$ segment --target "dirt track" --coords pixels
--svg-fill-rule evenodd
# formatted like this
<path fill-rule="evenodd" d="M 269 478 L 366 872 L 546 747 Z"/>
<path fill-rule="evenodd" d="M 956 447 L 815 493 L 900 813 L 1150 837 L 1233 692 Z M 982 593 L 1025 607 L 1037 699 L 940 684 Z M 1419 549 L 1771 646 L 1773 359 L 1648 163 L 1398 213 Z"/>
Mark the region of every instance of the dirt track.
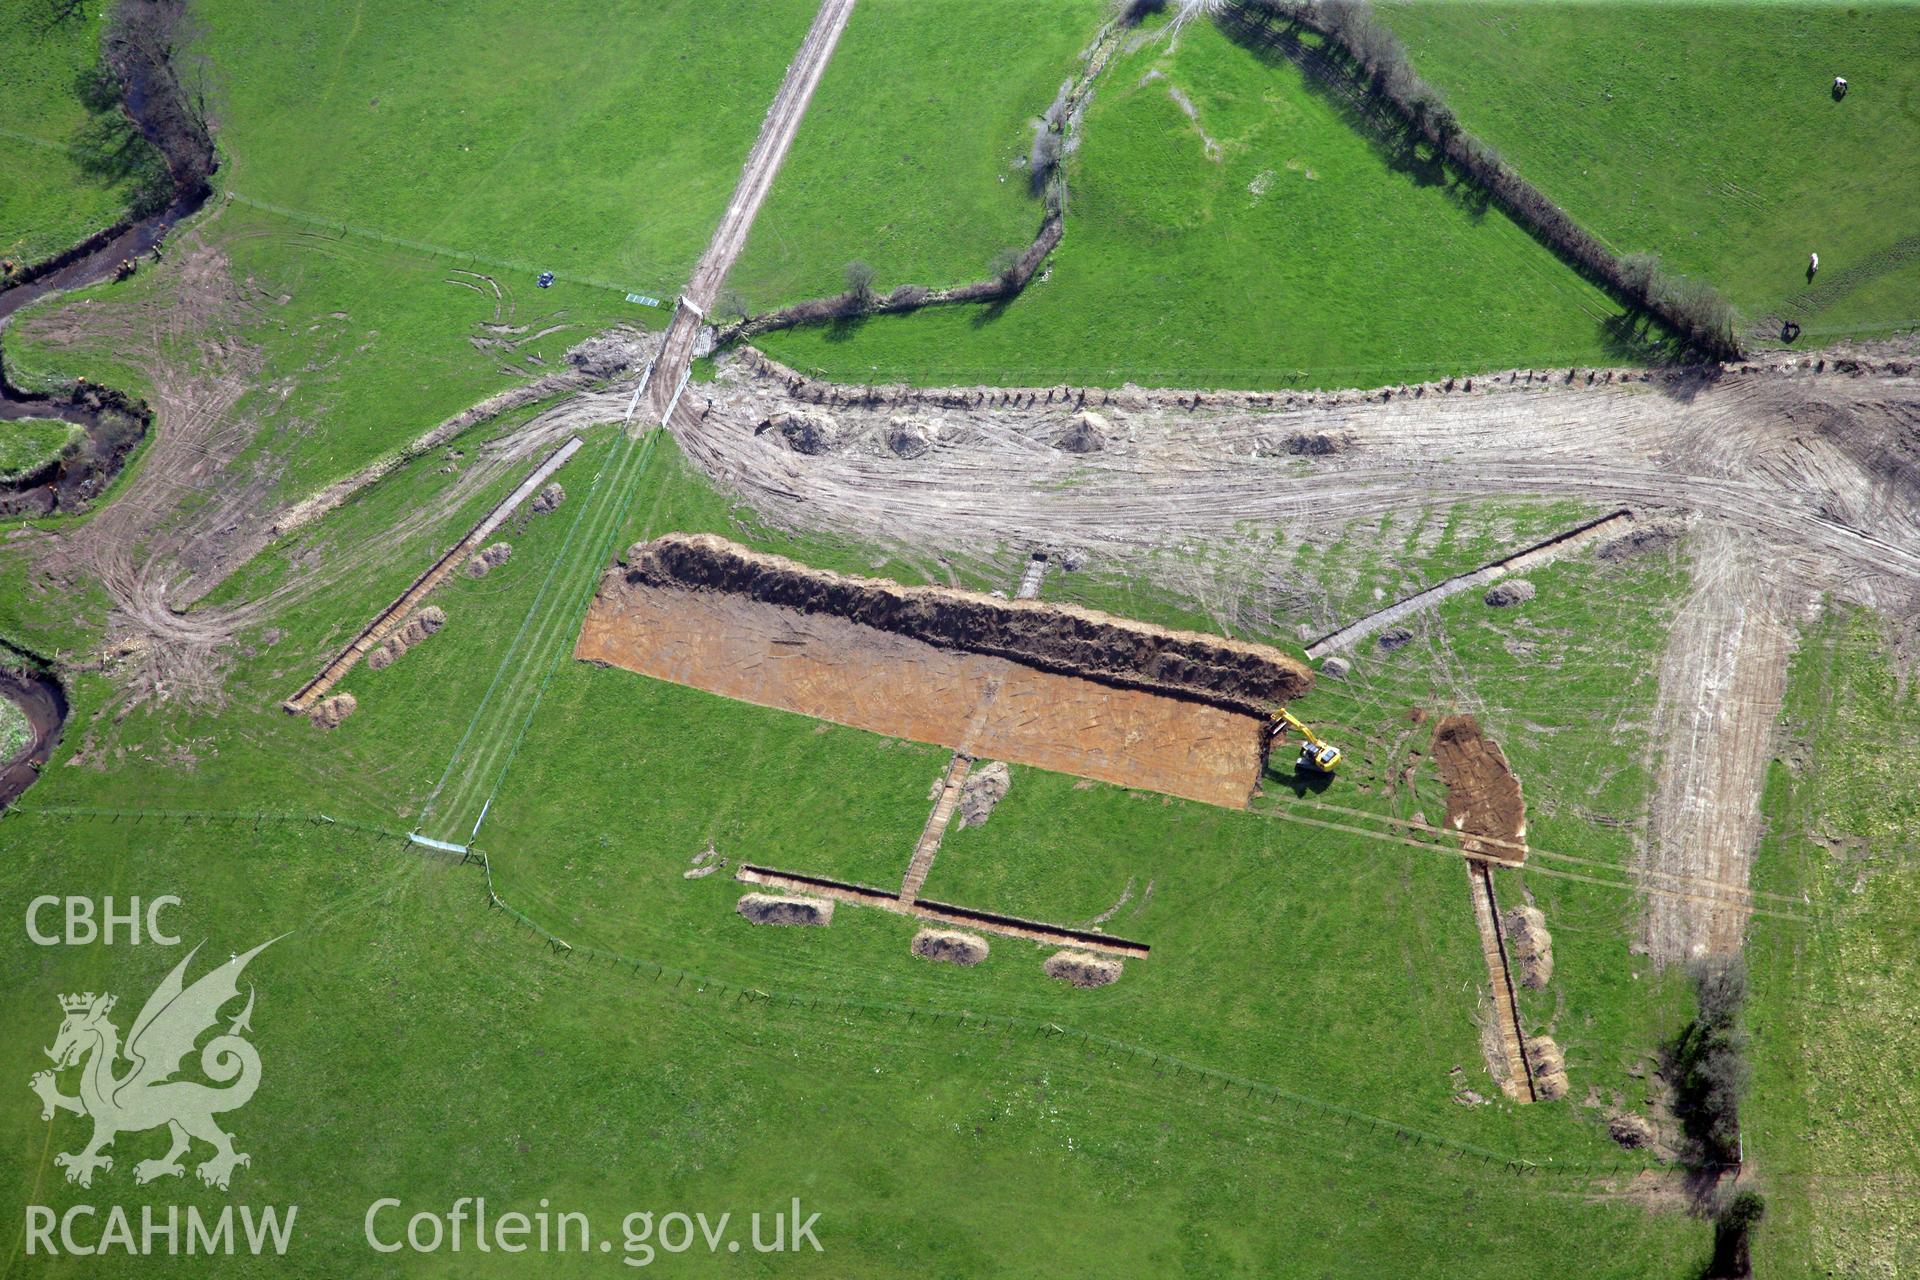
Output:
<path fill-rule="evenodd" d="M 709 244 L 682 293 L 682 300 L 662 342 L 660 364 L 648 389 L 649 425 L 661 421 L 691 361 L 695 340 L 732 265 L 745 246 L 751 226 L 788 151 L 813 94 L 851 14 L 856 0 L 823 0 L 811 26 L 787 70 L 746 161 L 731 200 Z"/>
<path fill-rule="evenodd" d="M 592 371 L 570 368 L 490 398 L 434 427 L 405 450 L 277 511 L 273 491 L 281 459 L 275 446 L 247 452 L 264 430 L 256 391 L 262 362 L 259 352 L 228 336 L 272 313 L 271 301 L 232 277 L 224 254 L 209 243 L 210 220 L 180 238 L 163 288 L 146 297 L 115 297 L 20 321 L 48 348 L 96 343 L 103 334 L 119 341 L 153 386 L 154 426 L 137 472 L 95 517 L 77 526 L 21 535 L 36 559 L 32 585 L 52 600 L 84 573 L 98 577 L 113 602 L 107 658 L 130 697 L 218 702 L 234 637 L 278 608 L 347 578 L 387 555 L 393 543 L 436 527 L 482 489 L 585 426 L 618 420 L 627 392 L 597 396 L 583 391 L 598 381 Z M 407 512 L 380 540 L 329 548 L 267 595 L 233 606 L 190 608 L 272 540 L 311 522 L 409 460 L 512 408 L 571 390 L 584 393 L 508 436 L 470 449 L 465 465 L 436 496 Z M 622 331 L 599 341 L 630 365 L 642 361 L 649 340 Z"/>
<path fill-rule="evenodd" d="M 1920 596 L 1920 391 L 1911 338 L 1899 347 L 1812 356 L 1668 382 L 1590 371 L 1519 371 L 1464 383 L 1315 395 L 972 388 L 934 391 L 832 389 L 752 357 L 731 362 L 710 393 L 682 403 L 670 426 L 688 453 L 715 479 L 779 522 L 960 559 L 965 547 L 1069 548 L 1105 570 L 1138 574 L 1194 595 L 1190 551 L 1296 543 L 1394 509 L 1480 496 L 1564 496 L 1693 518 L 1697 585 L 1662 662 L 1657 735 L 1664 762 L 1639 868 L 1651 883 L 1745 884 L 1757 829 L 1757 807 L 1795 616 L 1814 591 L 1910 617 Z M 1739 947 L 1745 912 L 1711 899 L 1649 893 L 1645 943 L 1661 962 Z M 835 416 L 839 443 L 825 455 L 794 453 L 761 427 L 774 413 L 804 405 Z M 1110 420 L 1103 449 L 1079 454 L 1055 446 L 1070 417 L 1084 405 Z M 1240 587 L 1310 610 L 1316 587 L 1279 569 Z M 886 446 L 890 419 L 911 417 L 934 445 L 918 458 L 896 457 Z"/>
<path fill-rule="evenodd" d="M 682 445 L 708 472 L 762 509 L 792 523 L 910 545 L 1008 544 L 1079 547 L 1094 561 L 1125 562 L 1187 540 L 1231 540 L 1246 521 L 1297 534 L 1415 504 L 1466 497 L 1532 494 L 1697 513 L 1738 526 L 1789 571 L 1862 601 L 1891 608 L 1920 588 L 1920 380 L 1911 371 L 1867 377 L 1816 371 L 1808 367 L 1732 375 L 1698 389 L 1653 384 L 1563 385 L 1564 371 L 1525 382 L 1477 378 L 1480 390 L 1253 397 L 1212 393 L 1092 393 L 1088 403 L 1111 420 L 1114 438 L 1098 453 L 1068 453 L 1052 445 L 1079 402 L 1068 389 L 906 392 L 882 388 L 877 403 L 827 403 L 843 442 L 824 456 L 796 453 L 757 430 L 773 413 L 816 402 L 818 383 L 791 394 L 786 380 L 733 363 L 712 390 L 684 401 L 671 426 Z M 918 459 L 894 457 L 882 444 L 889 418 L 911 416 L 929 428 L 936 445 Z"/>
<path fill-rule="evenodd" d="M 1654 745 L 1660 756 L 1647 838 L 1638 867 L 1711 882 L 1746 885 L 1760 829 L 1759 803 L 1784 691 L 1796 617 L 1805 611 L 1808 591 L 1776 580 L 1730 527 L 1714 523 L 1701 530 L 1693 542 L 1694 588 L 1675 623 L 1662 659 Z M 1732 895 L 1704 903 L 1648 894 L 1642 941 L 1657 963 L 1670 964 L 1709 954 L 1733 954 L 1741 948 L 1747 916 L 1744 900 Z"/>

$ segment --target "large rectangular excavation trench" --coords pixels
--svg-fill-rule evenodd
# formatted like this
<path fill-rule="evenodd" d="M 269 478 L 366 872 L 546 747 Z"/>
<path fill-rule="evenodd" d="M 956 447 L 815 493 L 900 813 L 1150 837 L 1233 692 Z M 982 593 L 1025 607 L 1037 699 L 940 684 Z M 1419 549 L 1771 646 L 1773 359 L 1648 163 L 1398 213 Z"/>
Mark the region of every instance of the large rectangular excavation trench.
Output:
<path fill-rule="evenodd" d="M 608 571 L 590 607 L 574 656 L 741 700 L 965 752 L 1225 806 L 1243 808 L 1259 778 L 1261 732 L 1267 707 L 1305 694 L 1313 679 L 1307 667 L 1271 648 L 1190 632 L 1167 630 L 1074 607 L 837 575 L 746 550 L 715 536 L 674 534 L 631 548 L 624 563 Z"/>

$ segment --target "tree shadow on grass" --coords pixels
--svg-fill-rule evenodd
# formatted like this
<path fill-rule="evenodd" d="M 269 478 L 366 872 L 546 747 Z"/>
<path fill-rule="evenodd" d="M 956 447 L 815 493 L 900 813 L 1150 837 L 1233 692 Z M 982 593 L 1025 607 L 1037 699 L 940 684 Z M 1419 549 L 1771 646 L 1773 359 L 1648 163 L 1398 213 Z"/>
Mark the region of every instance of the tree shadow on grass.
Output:
<path fill-rule="evenodd" d="M 826 324 L 824 336 L 827 342 L 838 344 L 852 342 L 861 335 L 870 317 L 863 313 L 844 313 L 836 316 Z"/>
<path fill-rule="evenodd" d="M 982 304 L 976 304 L 969 319 L 970 326 L 976 330 L 983 329 L 1000 319 L 1010 307 L 1015 298 L 1004 296 Z"/>
<path fill-rule="evenodd" d="M 1289 22 L 1268 26 L 1249 20 L 1230 7 L 1215 16 L 1216 25 L 1228 39 L 1268 68 L 1288 67 L 1298 74 L 1307 92 L 1330 107 L 1344 124 L 1370 143 L 1392 171 L 1410 178 L 1417 187 L 1460 187 L 1451 177 L 1443 159 L 1429 148 L 1337 64 L 1315 41 L 1304 37 L 1304 28 Z"/>
<path fill-rule="evenodd" d="M 130 205 L 134 217 L 144 216 L 164 207 L 170 195 L 171 178 L 162 154 L 142 135 L 122 109 L 120 82 L 102 65 L 78 73 L 72 89 L 88 115 L 68 147 L 81 173 L 105 186 L 131 185 Z"/>

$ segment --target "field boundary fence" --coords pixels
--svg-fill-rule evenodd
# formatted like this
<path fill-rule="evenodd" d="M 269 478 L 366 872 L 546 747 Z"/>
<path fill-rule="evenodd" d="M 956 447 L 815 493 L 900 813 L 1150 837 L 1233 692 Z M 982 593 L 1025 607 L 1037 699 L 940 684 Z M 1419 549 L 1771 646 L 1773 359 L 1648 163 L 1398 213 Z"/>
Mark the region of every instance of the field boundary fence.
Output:
<path fill-rule="evenodd" d="M 1199 1064 L 1148 1046 L 1068 1024 L 1021 1014 L 1000 1014 L 840 995 L 772 990 L 594 946 L 573 944 L 505 900 L 496 889 L 490 857 L 472 846 L 463 855 L 431 854 L 457 866 L 476 864 L 483 877 L 486 905 L 541 939 L 555 956 L 621 970 L 684 990 L 692 983 L 692 994 L 708 994 L 796 1010 L 859 1013 L 969 1029 L 982 1033 L 1025 1033 L 1070 1046 L 1076 1045 L 1216 1090 L 1221 1096 L 1268 1100 L 1412 1147 L 1429 1148 L 1521 1175 L 1568 1174 L 1586 1177 L 1657 1171 L 1661 1166 L 1644 1161 L 1537 1160 L 1460 1140 L 1223 1069 Z M 180 809 L 140 810 L 71 806 L 15 806 L 10 813 L 46 819 L 91 819 L 277 823 L 338 829 L 390 839 L 408 849 L 417 848 L 408 832 L 317 812 Z"/>

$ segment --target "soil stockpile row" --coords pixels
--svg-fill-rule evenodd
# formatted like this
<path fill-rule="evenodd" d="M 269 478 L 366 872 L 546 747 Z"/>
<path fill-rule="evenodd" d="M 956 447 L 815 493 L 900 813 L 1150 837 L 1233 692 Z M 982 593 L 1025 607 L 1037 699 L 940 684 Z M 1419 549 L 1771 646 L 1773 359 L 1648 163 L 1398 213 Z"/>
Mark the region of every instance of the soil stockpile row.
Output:
<path fill-rule="evenodd" d="M 763 601 L 750 593 L 649 583 L 648 576 L 617 568 L 604 577 L 582 626 L 574 656 L 743 701 L 967 752 L 979 758 L 1011 762 L 1242 809 L 1259 779 L 1261 719 L 1199 698 L 1069 675 L 989 654 L 939 646 L 896 631 L 867 626 L 825 609 L 811 611 Z"/>
<path fill-rule="evenodd" d="M 1078 607 L 1018 600 L 942 587 L 910 586 L 816 570 L 778 556 L 756 553 L 715 536 L 672 534 L 629 549 L 625 572 L 629 581 L 655 587 L 722 592 L 811 614 L 826 614 L 942 648 L 1003 658 L 1042 670 L 1208 703 L 1248 715 L 1264 715 L 1274 703 L 1292 701 L 1310 690 L 1313 675 L 1308 667 L 1270 647 L 1191 632 L 1166 629 Z"/>

